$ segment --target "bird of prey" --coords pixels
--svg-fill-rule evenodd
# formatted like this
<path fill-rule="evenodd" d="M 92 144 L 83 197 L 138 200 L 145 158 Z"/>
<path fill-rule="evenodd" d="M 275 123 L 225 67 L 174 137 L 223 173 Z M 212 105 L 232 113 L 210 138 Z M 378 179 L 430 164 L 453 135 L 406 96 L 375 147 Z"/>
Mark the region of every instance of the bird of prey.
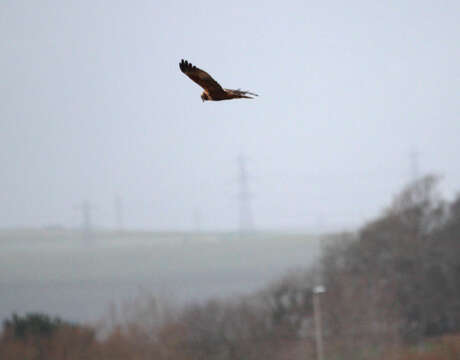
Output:
<path fill-rule="evenodd" d="M 257 96 L 259 95 L 247 91 L 227 89 L 222 88 L 220 84 L 216 81 L 206 72 L 198 68 L 187 61 L 182 59 L 179 65 L 181 71 L 186 75 L 192 80 L 204 89 L 203 93 L 201 94 L 201 98 L 203 102 L 209 100 L 216 101 L 233 99 L 240 98 L 245 98 L 252 99 L 253 97 L 247 95 Z"/>

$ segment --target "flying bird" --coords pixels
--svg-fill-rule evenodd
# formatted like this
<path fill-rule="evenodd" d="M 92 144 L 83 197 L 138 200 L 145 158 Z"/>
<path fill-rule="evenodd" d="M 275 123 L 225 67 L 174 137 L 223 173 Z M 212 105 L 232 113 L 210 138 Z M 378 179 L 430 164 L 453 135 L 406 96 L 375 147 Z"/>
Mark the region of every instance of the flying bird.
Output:
<path fill-rule="evenodd" d="M 181 71 L 186 75 L 192 80 L 204 89 L 203 93 L 201 94 L 201 98 L 203 102 L 209 100 L 216 101 L 233 99 L 240 98 L 245 98 L 252 99 L 253 97 L 247 95 L 257 96 L 259 95 L 247 91 L 227 89 L 222 88 L 220 84 L 216 81 L 206 72 L 198 68 L 187 61 L 182 59 L 179 65 Z"/>

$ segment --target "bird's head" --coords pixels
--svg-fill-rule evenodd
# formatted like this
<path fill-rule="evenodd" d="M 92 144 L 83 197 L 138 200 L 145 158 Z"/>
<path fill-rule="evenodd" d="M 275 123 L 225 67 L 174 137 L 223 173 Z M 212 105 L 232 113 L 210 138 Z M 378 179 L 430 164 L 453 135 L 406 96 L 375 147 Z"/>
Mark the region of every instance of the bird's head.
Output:
<path fill-rule="evenodd" d="M 201 98 L 203 102 L 209 100 L 209 98 L 206 92 L 204 92 L 201 94 Z"/>

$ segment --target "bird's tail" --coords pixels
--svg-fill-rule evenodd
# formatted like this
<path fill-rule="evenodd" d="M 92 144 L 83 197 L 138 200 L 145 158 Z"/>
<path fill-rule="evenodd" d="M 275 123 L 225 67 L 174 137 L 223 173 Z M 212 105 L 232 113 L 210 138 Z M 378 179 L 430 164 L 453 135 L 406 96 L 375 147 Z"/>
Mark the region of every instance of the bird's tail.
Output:
<path fill-rule="evenodd" d="M 226 91 L 230 91 L 235 97 L 236 98 L 247 98 L 251 99 L 255 96 L 259 96 L 256 94 L 251 92 L 238 89 L 236 90 L 229 90 L 225 89 Z"/>

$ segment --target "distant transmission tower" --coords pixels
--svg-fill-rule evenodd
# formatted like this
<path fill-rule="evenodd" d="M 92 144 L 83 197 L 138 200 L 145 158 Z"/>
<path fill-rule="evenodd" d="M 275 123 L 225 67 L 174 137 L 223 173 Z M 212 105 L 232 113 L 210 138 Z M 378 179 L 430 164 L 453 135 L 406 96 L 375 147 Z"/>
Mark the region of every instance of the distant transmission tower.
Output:
<path fill-rule="evenodd" d="M 194 227 L 194 231 L 198 233 L 202 231 L 202 220 L 201 213 L 200 209 L 196 208 L 193 213 Z"/>
<path fill-rule="evenodd" d="M 85 200 L 81 204 L 76 206 L 76 209 L 80 211 L 82 216 L 82 230 L 83 236 L 85 240 L 89 240 L 91 239 L 92 231 L 92 206 L 89 201 Z"/>
<path fill-rule="evenodd" d="M 238 196 L 239 204 L 239 229 L 240 233 L 245 233 L 250 232 L 254 230 L 253 218 L 251 204 L 251 195 L 249 190 L 248 177 L 245 160 L 244 156 L 240 155 L 238 158 L 238 162 L 239 174 L 238 178 L 239 188 Z"/>
<path fill-rule="evenodd" d="M 416 151 L 412 151 L 410 154 L 410 171 L 411 179 L 412 181 L 416 181 L 419 177 L 420 176 L 419 167 L 419 153 Z"/>
<path fill-rule="evenodd" d="M 124 231 L 123 230 L 123 203 L 121 198 L 118 194 L 117 196 L 116 194 L 114 203 L 116 223 L 117 229 L 120 232 Z"/>

